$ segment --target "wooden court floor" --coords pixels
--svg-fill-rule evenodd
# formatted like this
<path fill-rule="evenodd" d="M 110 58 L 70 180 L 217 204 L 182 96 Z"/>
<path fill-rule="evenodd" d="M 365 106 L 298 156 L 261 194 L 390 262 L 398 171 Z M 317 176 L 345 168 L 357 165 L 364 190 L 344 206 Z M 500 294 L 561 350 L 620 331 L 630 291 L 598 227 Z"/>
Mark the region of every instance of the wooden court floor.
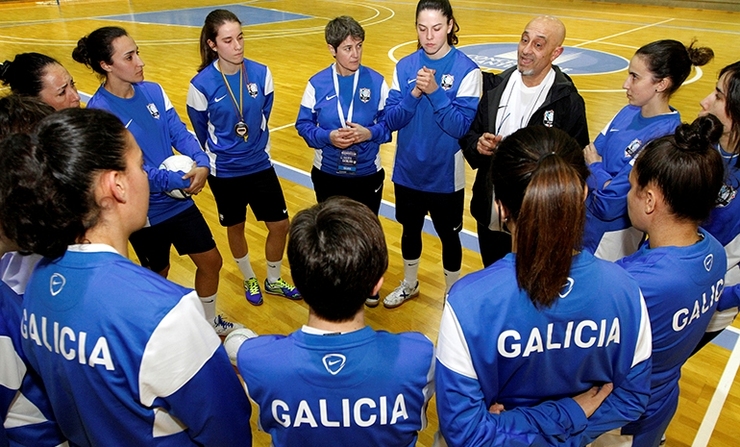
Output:
<path fill-rule="evenodd" d="M 100 83 L 89 69 L 71 60 L 71 52 L 80 37 L 99 27 L 113 24 L 125 27 L 140 46 L 147 80 L 161 83 L 183 119 L 188 83 L 199 63 L 198 42 L 200 27 L 156 23 L 136 18 L 145 11 L 172 14 L 185 9 L 246 6 L 308 16 L 304 18 L 244 26 L 247 57 L 269 65 L 275 79 L 275 104 L 270 121 L 272 132 L 272 156 L 280 172 L 290 214 L 316 203 L 305 174 L 310 170 L 313 154 L 296 132 L 293 126 L 307 78 L 332 62 L 323 39 L 323 28 L 329 18 L 349 14 L 362 23 L 366 31 L 363 62 L 385 75 L 390 85 L 395 61 L 415 49 L 414 13 L 416 1 L 254 0 L 236 4 L 215 0 L 142 1 L 101 0 L 30 2 L 0 2 L 0 59 L 11 59 L 16 53 L 34 51 L 49 54 L 63 63 L 73 75 L 81 92 L 91 95 Z M 719 69 L 740 58 L 740 14 L 728 12 L 579 1 L 526 1 L 452 0 L 460 28 L 460 46 L 488 43 L 515 43 L 528 19 L 545 13 L 559 17 L 567 26 L 566 46 L 607 52 L 629 59 L 638 47 L 653 40 L 672 38 L 688 43 L 694 38 L 715 50 L 716 60 L 691 75 L 689 80 L 674 96 L 671 103 L 689 122 L 697 115 L 700 100 L 713 90 Z M 736 321 L 728 336 L 729 348 L 710 345 L 685 365 L 679 410 L 667 432 L 669 446 L 738 446 L 740 436 L 740 379 L 735 378 L 740 359 L 740 347 L 736 341 L 740 326 Z M 261 333 L 287 333 L 297 329 L 307 320 L 306 304 L 268 296 L 260 308 L 249 306 L 243 298 L 240 274 L 230 257 L 224 230 L 218 226 L 214 203 L 208 190 L 195 198 L 211 226 L 224 259 L 219 296 L 219 311 Z M 396 309 L 367 309 L 367 320 L 374 328 L 395 331 L 417 330 L 435 340 L 443 303 L 443 284 L 440 245 L 434 236 L 425 235 L 420 274 L 421 296 Z M 572 76 L 586 102 L 590 132 L 592 139 L 627 100 L 621 87 L 627 72 L 621 70 L 614 73 Z M 381 147 L 387 174 L 383 223 L 389 246 L 391 260 L 381 295 L 387 294 L 401 281 L 400 227 L 392 218 L 394 197 L 391 176 L 395 146 L 392 142 Z M 253 264 L 260 280 L 264 278 L 264 226 L 249 217 L 247 233 Z M 192 286 L 193 264 L 174 255 L 170 279 Z M 429 411 L 430 426 L 420 434 L 420 446 L 431 446 L 437 419 L 433 401 Z M 479 257 L 474 250 L 464 249 L 463 274 L 482 268 Z M 464 235 L 469 242 L 476 226 L 466 207 Z M 255 433 L 255 446 L 269 446 L 269 435 Z M 466 199 L 475 173 L 468 169 Z M 284 277 L 291 277 L 286 264 Z"/>

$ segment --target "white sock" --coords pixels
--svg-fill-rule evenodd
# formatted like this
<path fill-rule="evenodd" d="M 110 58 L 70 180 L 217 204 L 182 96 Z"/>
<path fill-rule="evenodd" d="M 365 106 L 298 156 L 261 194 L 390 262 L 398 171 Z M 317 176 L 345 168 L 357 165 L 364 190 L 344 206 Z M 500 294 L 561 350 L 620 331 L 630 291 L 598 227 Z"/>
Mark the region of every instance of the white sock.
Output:
<path fill-rule="evenodd" d="M 444 272 L 446 288 L 445 294 L 449 293 L 449 291 L 453 284 L 459 279 L 460 275 L 460 270 L 453 272 L 449 271 L 445 269 Z"/>
<path fill-rule="evenodd" d="M 208 322 L 213 323 L 216 315 L 216 303 L 217 293 L 207 297 L 199 297 L 203 307 L 206 319 Z"/>
<path fill-rule="evenodd" d="M 267 280 L 272 283 L 277 281 L 281 275 L 281 271 L 282 259 L 276 261 L 266 261 L 267 269 Z"/>
<path fill-rule="evenodd" d="M 235 261 L 245 280 L 247 280 L 256 276 L 252 268 L 249 257 L 248 253 L 244 257 L 237 259 L 235 257 Z"/>
<path fill-rule="evenodd" d="M 418 274 L 419 264 L 420 258 L 414 260 L 408 260 L 404 259 L 404 280 L 406 284 L 413 288 L 416 284 L 418 280 Z"/>

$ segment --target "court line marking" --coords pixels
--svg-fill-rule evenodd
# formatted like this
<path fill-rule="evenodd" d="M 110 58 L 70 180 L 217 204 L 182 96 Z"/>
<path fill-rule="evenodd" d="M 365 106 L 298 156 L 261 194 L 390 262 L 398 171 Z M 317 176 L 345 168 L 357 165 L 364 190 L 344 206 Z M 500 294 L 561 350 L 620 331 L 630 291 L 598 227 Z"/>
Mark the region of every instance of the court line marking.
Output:
<path fill-rule="evenodd" d="M 574 45 L 575 47 L 579 47 L 590 44 L 599 42 L 616 37 L 628 34 L 645 29 L 664 24 L 670 22 L 676 19 L 672 18 L 670 18 L 665 20 L 636 28 L 607 36 L 601 38 L 588 41 L 584 42 Z"/>
<path fill-rule="evenodd" d="M 692 447 L 706 447 L 708 444 L 731 388 L 740 366 L 740 336 L 736 340 L 722 375 L 710 402 L 704 417 L 692 444 Z M 725 329 L 740 335 L 740 330 L 734 327 L 730 326 Z"/>

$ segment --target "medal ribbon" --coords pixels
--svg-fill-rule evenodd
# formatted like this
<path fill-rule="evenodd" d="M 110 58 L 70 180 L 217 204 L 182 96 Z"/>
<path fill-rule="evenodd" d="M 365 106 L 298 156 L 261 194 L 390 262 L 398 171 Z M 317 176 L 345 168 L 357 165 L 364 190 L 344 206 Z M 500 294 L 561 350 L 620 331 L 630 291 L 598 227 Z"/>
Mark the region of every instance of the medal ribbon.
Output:
<path fill-rule="evenodd" d="M 244 123 L 243 108 L 243 88 L 244 82 L 242 82 L 245 78 L 246 75 L 243 62 L 240 66 L 239 71 L 240 76 L 239 93 L 239 102 L 237 103 L 235 95 L 230 86 L 225 75 L 222 70 L 219 70 L 221 74 L 226 87 L 230 95 L 233 104 L 236 110 L 238 116 L 240 120 L 240 122 Z M 219 67 L 220 69 L 220 62 Z"/>
<path fill-rule="evenodd" d="M 345 121 L 345 117 L 341 103 L 339 93 L 339 87 L 338 74 L 336 68 L 336 63 L 332 67 L 333 81 L 337 103 L 337 110 L 342 128 L 346 128 L 346 122 L 352 122 L 354 101 L 359 79 L 359 66 L 354 75 L 352 95 L 348 113 Z"/>

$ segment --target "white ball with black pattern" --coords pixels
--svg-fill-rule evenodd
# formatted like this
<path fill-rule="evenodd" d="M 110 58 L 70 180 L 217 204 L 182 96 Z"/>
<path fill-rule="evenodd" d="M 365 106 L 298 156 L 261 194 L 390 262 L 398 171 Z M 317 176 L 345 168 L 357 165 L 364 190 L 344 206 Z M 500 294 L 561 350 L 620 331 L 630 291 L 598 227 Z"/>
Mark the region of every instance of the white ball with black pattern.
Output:
<path fill-rule="evenodd" d="M 195 163 L 188 155 L 173 155 L 165 159 L 161 164 L 159 168 L 174 172 L 181 172 L 188 173 L 194 167 Z M 173 198 L 183 200 L 188 198 L 192 195 L 180 188 L 177 188 L 164 193 Z"/>
<path fill-rule="evenodd" d="M 234 330 L 228 334 L 223 343 L 225 349 L 232 364 L 236 366 L 237 353 L 243 342 L 251 338 L 255 338 L 259 335 L 247 327 Z"/>

